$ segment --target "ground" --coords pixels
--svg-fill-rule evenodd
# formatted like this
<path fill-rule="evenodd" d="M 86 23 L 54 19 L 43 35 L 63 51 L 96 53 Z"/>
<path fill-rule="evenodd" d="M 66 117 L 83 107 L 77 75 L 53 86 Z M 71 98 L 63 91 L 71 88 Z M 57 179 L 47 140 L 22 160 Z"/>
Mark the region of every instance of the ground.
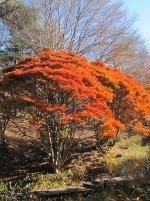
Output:
<path fill-rule="evenodd" d="M 63 167 L 59 173 L 55 174 L 51 174 L 51 167 L 46 158 L 46 154 L 42 151 L 38 145 L 33 139 L 37 139 L 36 133 L 28 118 L 17 118 L 10 122 L 6 131 L 7 145 L 5 146 L 0 145 L 0 157 L 1 161 L 0 166 L 0 200 L 10 200 L 14 199 L 17 200 L 31 200 L 29 192 L 37 190 L 46 190 L 54 188 L 62 188 L 68 186 L 82 186 L 84 182 L 89 182 L 95 179 L 99 179 L 103 177 L 123 176 L 127 177 L 131 175 L 138 179 L 146 175 L 147 179 L 150 175 L 150 163 L 149 159 L 150 155 L 150 148 L 148 144 L 142 144 L 142 136 L 138 135 L 128 135 L 125 133 L 120 135 L 114 146 L 110 147 L 106 153 L 103 153 L 97 150 L 95 145 L 96 143 L 93 133 L 85 130 L 76 132 L 74 148 L 75 152 L 72 159 Z M 136 186 L 131 184 L 124 190 L 117 189 L 96 194 L 95 193 L 85 198 L 79 196 L 78 200 L 87 201 L 99 200 L 99 198 L 104 201 L 112 201 L 138 200 L 145 201 L 149 200 L 149 194 L 150 188 L 146 185 L 143 186 L 139 185 Z M 60 200 L 69 201 L 77 200 L 77 197 L 69 198 L 64 197 Z M 24 136 L 24 132 L 31 137 Z M 18 130 L 18 124 L 21 129 Z M 54 199 L 55 201 L 61 199 Z M 21 195 L 21 198 L 17 197 Z M 35 200 L 39 200 L 37 197 Z"/>
<path fill-rule="evenodd" d="M 6 131 L 7 145 L 5 146 L 0 145 L 0 155 L 1 159 L 0 168 L 0 178 L 10 178 L 12 177 L 24 175 L 24 174 L 33 172 L 40 171 L 40 168 L 43 171 L 42 167 L 46 169 L 46 168 L 50 168 L 45 166 L 45 162 L 43 154 L 40 149 L 32 138 L 24 136 L 23 135 L 24 130 L 27 134 L 32 133 L 31 137 L 36 138 L 35 131 L 34 129 L 29 123 L 25 118 L 25 120 L 17 118 L 9 123 L 8 128 Z M 21 130 L 20 130 L 15 126 L 19 124 L 21 126 Z"/>
<path fill-rule="evenodd" d="M 0 152 L 1 163 L 0 164 L 0 179 L 8 179 L 24 177 L 27 174 L 35 175 L 39 178 L 36 186 L 35 184 L 35 188 L 42 188 L 43 184 L 43 174 L 47 173 L 44 177 L 45 181 L 50 179 L 54 181 L 49 183 L 48 188 L 61 186 L 66 185 L 71 185 L 72 182 L 76 185 L 80 185 L 82 181 L 94 179 L 106 175 L 123 175 L 136 174 L 137 177 L 144 172 L 149 164 L 149 146 L 147 145 L 142 146 L 141 141 L 141 136 L 137 135 L 133 136 L 129 136 L 125 133 L 119 136 L 119 138 L 114 147 L 110 147 L 109 151 L 104 154 L 98 151 L 94 148 L 95 140 L 92 132 L 86 131 L 82 131 L 78 132 L 76 136 L 76 140 L 77 144 L 80 144 L 80 151 L 74 154 L 74 156 L 70 162 L 66 166 L 62 168 L 62 173 L 61 173 L 55 177 L 55 175 L 47 174 L 51 172 L 50 164 L 46 160 L 46 156 L 44 152 L 42 152 L 33 139 L 29 137 L 23 137 L 23 132 L 26 132 L 29 136 L 32 132 L 32 137 L 36 138 L 35 130 L 29 123 L 28 119 L 17 118 L 10 123 L 6 132 L 8 147 L 0 146 L 1 151 Z M 21 131 L 16 128 L 17 124 L 21 125 Z"/>

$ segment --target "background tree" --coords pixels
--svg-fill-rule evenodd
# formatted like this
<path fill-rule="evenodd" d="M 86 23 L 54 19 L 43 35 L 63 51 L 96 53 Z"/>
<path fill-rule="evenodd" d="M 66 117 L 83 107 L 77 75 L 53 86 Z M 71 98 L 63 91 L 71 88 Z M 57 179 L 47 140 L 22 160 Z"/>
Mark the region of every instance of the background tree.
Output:
<path fill-rule="evenodd" d="M 5 17 L 11 13 L 13 13 L 17 8 L 16 4 L 15 6 L 15 1 L 11 0 L 1 0 L 0 5 L 0 18 L 4 18 Z M 10 5 L 12 6 L 9 6 Z"/>
<path fill-rule="evenodd" d="M 17 8 L 17 6 L 13 4 L 14 5 L 8 6 L 8 3 L 11 1 L 7 0 L 5 1 L 1 1 L 0 4 L 0 19 L 4 18 L 8 15 L 9 15 L 14 12 Z M 8 42 L 9 31 L 7 27 L 3 22 L 1 19 L 0 24 L 0 49 L 3 49 Z"/>
<path fill-rule="evenodd" d="M 8 10 L 12 10 L 13 8 L 13 12 L 6 12 L 6 14 L 1 16 L 1 23 L 5 28 L 6 29 L 2 29 L 2 33 L 6 36 L 6 41 L 8 42 L 3 45 L 5 46 L 1 46 L 1 66 L 5 67 L 6 66 L 10 66 L 14 64 L 22 57 L 33 54 L 34 52 L 35 54 L 38 49 L 39 39 L 39 34 L 40 30 L 38 29 L 37 22 L 37 17 L 36 10 L 27 5 L 20 1 L 16 1 L 10 0 L 5 2 L 5 6 Z"/>
<path fill-rule="evenodd" d="M 37 9 L 41 26 L 45 28 L 46 26 L 46 33 L 43 38 L 43 34 L 41 32 L 41 46 L 45 46 L 49 47 L 54 50 L 59 49 L 66 49 L 72 51 L 81 55 L 85 55 L 89 58 L 95 60 L 101 60 L 109 64 L 114 67 L 127 68 L 128 66 L 133 67 L 139 62 L 139 55 L 141 51 L 141 46 L 144 51 L 146 51 L 146 47 L 144 47 L 144 43 L 134 27 L 135 18 L 129 18 L 128 14 L 124 8 L 123 1 L 105 0 L 98 1 L 98 0 L 56 0 L 40 0 L 32 0 L 31 3 L 33 7 Z M 147 60 L 149 58 L 144 58 Z"/>

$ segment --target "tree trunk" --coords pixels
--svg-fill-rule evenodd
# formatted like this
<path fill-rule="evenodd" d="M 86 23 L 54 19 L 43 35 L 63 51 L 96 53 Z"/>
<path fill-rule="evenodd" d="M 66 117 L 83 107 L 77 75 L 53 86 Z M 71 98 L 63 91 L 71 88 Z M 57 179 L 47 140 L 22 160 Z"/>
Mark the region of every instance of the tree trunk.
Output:
<path fill-rule="evenodd" d="M 59 172 L 58 168 L 58 164 L 57 160 L 54 159 L 53 162 L 52 166 L 53 170 L 53 173 L 58 173 Z"/>

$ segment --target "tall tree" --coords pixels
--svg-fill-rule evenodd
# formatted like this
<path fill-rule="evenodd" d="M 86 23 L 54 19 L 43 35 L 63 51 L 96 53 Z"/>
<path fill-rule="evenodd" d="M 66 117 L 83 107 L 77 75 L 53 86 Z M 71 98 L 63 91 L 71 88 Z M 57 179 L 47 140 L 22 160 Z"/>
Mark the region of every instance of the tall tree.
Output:
<path fill-rule="evenodd" d="M 81 55 L 85 55 L 92 59 L 101 60 L 115 67 L 122 66 L 123 68 L 130 64 L 130 66 L 134 64 L 138 58 L 136 51 L 138 51 L 137 47 L 143 43 L 134 28 L 134 18 L 129 18 L 127 13 L 124 7 L 123 1 L 113 0 L 46 0 L 31 0 L 32 5 L 36 8 L 39 14 L 39 18 L 41 26 L 46 30 L 46 34 L 41 33 L 40 37 L 41 39 L 41 46 L 47 46 L 53 49 L 66 49 L 72 51 Z"/>
<path fill-rule="evenodd" d="M 6 1 L 4 5 L 7 9 L 5 10 L 12 10 L 14 7 L 13 12 L 5 12 L 6 14 L 1 16 L 1 24 L 5 27 L 5 31 L 3 28 L 3 34 L 7 36 L 6 38 L 7 43 L 4 44 L 6 45 L 1 46 L 1 66 L 7 66 L 15 64 L 21 57 L 35 53 L 38 49 L 39 45 L 39 40 L 38 36 L 39 34 L 39 30 L 37 24 L 37 14 L 35 10 L 29 6 L 20 1 L 15 1 L 11 0 L 7 1 Z M 7 34 L 5 33 L 8 32 Z"/>

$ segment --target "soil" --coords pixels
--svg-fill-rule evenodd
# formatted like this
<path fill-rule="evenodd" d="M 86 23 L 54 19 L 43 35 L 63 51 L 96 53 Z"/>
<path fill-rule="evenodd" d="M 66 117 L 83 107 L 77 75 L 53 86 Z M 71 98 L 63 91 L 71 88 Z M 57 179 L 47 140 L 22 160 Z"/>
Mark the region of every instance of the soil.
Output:
<path fill-rule="evenodd" d="M 12 177 L 18 177 L 23 176 L 27 173 L 35 172 L 40 171 L 47 171 L 48 168 L 50 170 L 49 164 L 45 162 L 46 154 L 42 152 L 40 148 L 37 144 L 33 139 L 34 138 L 36 139 L 35 131 L 33 127 L 34 126 L 31 126 L 28 120 L 19 119 L 15 119 L 9 123 L 8 128 L 6 131 L 6 139 L 7 141 L 5 145 L 0 144 L 0 179 L 8 179 Z M 23 135 L 25 133 L 30 136 L 31 134 L 32 138 Z M 22 129 L 17 129 L 20 128 Z"/>
<path fill-rule="evenodd" d="M 8 179 L 22 177 L 29 173 L 47 172 L 51 172 L 52 170 L 46 158 L 47 158 L 46 153 L 40 149 L 39 145 L 32 139 L 38 139 L 35 131 L 33 127 L 30 123 L 28 119 L 18 118 L 9 123 L 8 128 L 6 131 L 7 145 L 0 145 L 0 179 Z M 80 131 L 76 133 L 75 140 L 75 149 L 79 149 L 81 151 L 75 151 L 74 157 L 66 164 L 65 168 L 74 168 L 78 170 L 82 173 L 84 172 L 88 177 L 99 174 L 99 172 L 105 173 L 105 170 L 103 162 L 103 154 L 97 151 L 95 146 L 96 142 L 93 133 L 85 130 L 86 131 Z M 126 150 L 122 149 L 120 143 L 116 143 L 112 150 L 116 157 L 120 157 Z M 126 136 L 123 137 L 123 143 L 128 140 Z M 25 132 L 28 137 L 24 135 Z"/>

